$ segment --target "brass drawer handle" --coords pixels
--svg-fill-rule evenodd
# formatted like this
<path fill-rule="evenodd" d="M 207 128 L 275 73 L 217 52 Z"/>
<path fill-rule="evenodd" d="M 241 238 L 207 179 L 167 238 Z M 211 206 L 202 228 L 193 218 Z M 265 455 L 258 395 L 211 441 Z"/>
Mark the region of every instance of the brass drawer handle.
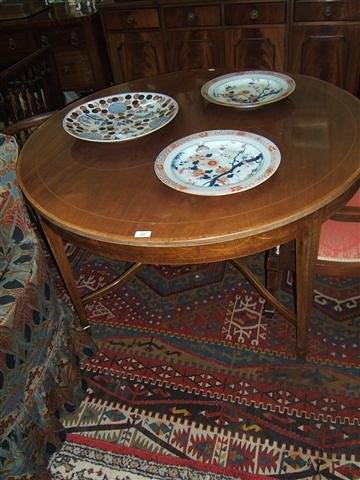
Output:
<path fill-rule="evenodd" d="M 187 22 L 190 23 L 194 23 L 196 19 L 196 14 L 193 12 L 191 11 L 187 13 Z"/>
<path fill-rule="evenodd" d="M 41 47 L 46 47 L 50 44 L 48 39 L 46 35 L 41 35 L 40 40 Z"/>
<path fill-rule="evenodd" d="M 329 4 L 325 6 L 325 15 L 326 17 L 330 17 L 332 14 L 332 9 L 330 4 Z"/>
<path fill-rule="evenodd" d="M 70 66 L 68 65 L 64 65 L 64 66 L 63 70 L 65 75 L 69 75 L 71 72 Z"/>
<path fill-rule="evenodd" d="M 128 17 L 127 15 L 126 22 L 129 25 L 133 25 L 135 21 L 135 17 L 133 15 L 129 15 Z"/>
<path fill-rule="evenodd" d="M 16 48 L 16 43 L 14 39 L 15 38 L 9 38 L 8 41 L 8 45 L 10 50 L 15 50 Z"/>
<path fill-rule="evenodd" d="M 260 14 L 259 10 L 255 8 L 250 11 L 250 19 L 253 20 L 257 20 L 259 18 Z"/>
<path fill-rule="evenodd" d="M 80 45 L 79 44 L 79 38 L 77 32 L 73 31 L 70 34 L 70 41 L 71 45 L 76 46 Z"/>

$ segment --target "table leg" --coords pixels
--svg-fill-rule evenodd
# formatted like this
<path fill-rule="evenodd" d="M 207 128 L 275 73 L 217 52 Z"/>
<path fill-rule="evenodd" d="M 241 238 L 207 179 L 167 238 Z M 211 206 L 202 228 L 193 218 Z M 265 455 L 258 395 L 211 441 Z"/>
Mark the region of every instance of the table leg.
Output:
<path fill-rule="evenodd" d="M 39 220 L 51 250 L 65 286 L 78 316 L 81 326 L 85 329 L 90 327 L 82 300 L 76 284 L 71 266 L 67 257 L 62 239 L 51 227 L 45 219 L 39 217 Z"/>
<path fill-rule="evenodd" d="M 302 235 L 296 239 L 296 315 L 297 319 L 296 338 L 297 354 L 299 358 L 304 358 L 306 354 L 309 323 L 313 301 L 313 291 L 316 263 L 319 245 L 321 222 L 318 219 L 305 225 L 304 230 Z"/>

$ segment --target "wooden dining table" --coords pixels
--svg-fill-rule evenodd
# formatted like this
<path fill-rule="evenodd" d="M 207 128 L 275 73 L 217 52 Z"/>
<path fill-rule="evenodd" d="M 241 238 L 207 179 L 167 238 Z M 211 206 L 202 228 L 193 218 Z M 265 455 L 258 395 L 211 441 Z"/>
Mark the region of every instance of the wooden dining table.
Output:
<path fill-rule="evenodd" d="M 200 93 L 202 85 L 210 79 L 229 72 L 225 70 L 197 70 L 165 74 L 121 84 L 95 93 L 57 112 L 34 132 L 21 150 L 17 170 L 18 182 L 26 198 L 37 214 L 77 313 L 83 325 L 87 324 L 84 304 L 105 293 L 106 287 L 81 299 L 64 247 L 64 240 L 91 252 L 117 260 L 136 262 L 118 282 L 123 282 L 144 264 L 173 265 L 203 263 L 240 259 L 295 239 L 296 249 L 296 306 L 295 313 L 283 307 L 282 313 L 296 326 L 297 353 L 300 357 L 305 355 L 313 297 L 313 285 L 321 224 L 353 195 L 360 182 L 360 101 L 342 89 L 318 79 L 299 75 L 290 75 L 296 82 L 295 91 L 285 99 L 254 109 L 246 110 L 221 106 L 207 101 Z M 270 139 L 281 151 L 281 162 L 275 173 L 264 182 L 248 190 L 225 196 L 199 196 L 175 190 L 158 179 L 154 171 L 154 162 L 160 151 L 172 142 L 192 133 L 220 129 L 252 132 Z M 64 131 L 62 123 L 65 114 L 75 106 L 92 99 L 102 96 L 134 91 L 161 92 L 175 98 L 180 108 L 175 118 L 161 129 L 140 138 L 116 143 L 91 142 L 75 138 Z M 136 232 L 148 232 L 144 237 Z"/>

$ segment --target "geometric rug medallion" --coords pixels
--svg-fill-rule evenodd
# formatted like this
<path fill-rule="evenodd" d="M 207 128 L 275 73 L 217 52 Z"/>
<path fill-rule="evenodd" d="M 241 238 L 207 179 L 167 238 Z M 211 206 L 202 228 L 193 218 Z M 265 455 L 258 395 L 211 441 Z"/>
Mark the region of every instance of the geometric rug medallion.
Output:
<path fill-rule="evenodd" d="M 141 479 L 281 479 L 354 480 L 360 478 L 360 280 L 317 278 L 306 362 L 295 357 L 295 329 L 276 313 L 270 319 L 264 314 L 264 300 L 229 262 L 219 263 L 177 267 L 149 266 L 140 271 L 124 285 L 88 306 L 87 311 L 99 350 L 96 356 L 82 366 L 88 381 L 88 395 L 75 414 L 66 417 L 67 440 L 62 449 L 53 456 L 50 466 L 54 479 L 136 480 Z M 70 253 L 78 284 L 83 293 L 93 291 L 121 272 L 128 264 L 108 261 L 74 249 Z M 286 304 L 292 305 L 291 276 L 285 276 L 279 298 Z M 248 258 L 252 269 L 262 273 L 263 257 L 256 256 Z"/>

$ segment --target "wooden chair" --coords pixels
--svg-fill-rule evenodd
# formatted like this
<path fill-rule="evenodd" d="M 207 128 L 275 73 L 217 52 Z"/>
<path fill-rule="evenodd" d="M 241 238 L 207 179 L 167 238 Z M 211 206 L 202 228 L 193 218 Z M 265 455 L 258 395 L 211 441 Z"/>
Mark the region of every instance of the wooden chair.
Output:
<path fill-rule="evenodd" d="M 51 47 L 46 47 L 38 50 L 0 73 L 0 122 L 6 127 L 20 120 L 57 109 L 64 105 L 64 97 L 60 87 Z M 30 133 L 27 127 L 18 139 L 22 144 Z"/>
<path fill-rule="evenodd" d="M 329 276 L 344 276 L 353 277 L 360 276 L 360 191 L 359 189 L 346 206 L 337 212 L 328 220 L 322 225 L 316 270 L 320 275 Z M 295 271 L 295 252 L 294 241 L 290 243 L 274 249 L 267 252 L 266 269 L 266 282 L 267 288 L 270 292 L 275 297 L 281 285 L 281 274 L 285 271 Z M 266 311 L 271 315 L 274 310 L 268 305 Z"/>

